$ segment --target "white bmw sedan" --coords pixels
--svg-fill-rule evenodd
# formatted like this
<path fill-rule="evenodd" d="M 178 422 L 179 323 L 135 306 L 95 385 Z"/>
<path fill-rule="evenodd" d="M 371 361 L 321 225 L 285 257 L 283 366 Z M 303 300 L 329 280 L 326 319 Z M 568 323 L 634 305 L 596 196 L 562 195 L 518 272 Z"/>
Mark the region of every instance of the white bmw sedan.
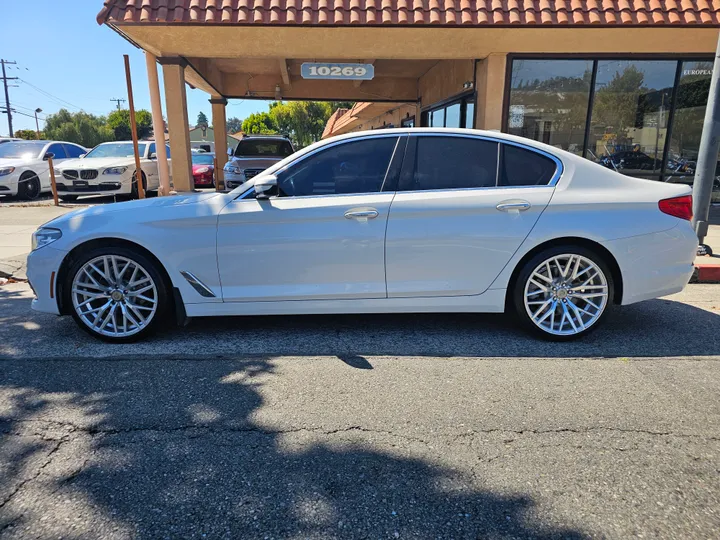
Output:
<path fill-rule="evenodd" d="M 629 304 L 682 291 L 691 276 L 697 241 L 691 225 L 691 200 L 689 187 L 630 178 L 571 154 L 537 142 L 493 132 L 432 129 L 395 129 L 352 134 L 323 141 L 288 157 L 230 193 L 189 194 L 93 207 L 65 215 L 37 229 L 28 261 L 28 275 L 36 295 L 31 305 L 38 311 L 73 316 L 81 328 L 106 341 L 129 341 L 148 335 L 169 320 L 198 316 L 293 314 L 437 312 L 514 312 L 526 327 L 549 339 L 573 339 L 594 329 L 613 304 Z"/>

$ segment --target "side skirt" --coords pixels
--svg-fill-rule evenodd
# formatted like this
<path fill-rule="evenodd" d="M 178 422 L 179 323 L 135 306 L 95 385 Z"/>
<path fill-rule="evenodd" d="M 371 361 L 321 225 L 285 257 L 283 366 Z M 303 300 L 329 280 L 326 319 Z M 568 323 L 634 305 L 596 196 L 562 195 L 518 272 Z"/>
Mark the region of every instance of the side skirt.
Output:
<path fill-rule="evenodd" d="M 234 302 L 185 304 L 186 315 L 190 317 L 209 316 L 261 315 L 335 314 L 374 313 L 431 313 L 454 312 L 500 313 L 505 311 L 506 289 L 495 289 L 476 296 L 364 299 L 338 300 L 308 300 L 268 302 Z"/>

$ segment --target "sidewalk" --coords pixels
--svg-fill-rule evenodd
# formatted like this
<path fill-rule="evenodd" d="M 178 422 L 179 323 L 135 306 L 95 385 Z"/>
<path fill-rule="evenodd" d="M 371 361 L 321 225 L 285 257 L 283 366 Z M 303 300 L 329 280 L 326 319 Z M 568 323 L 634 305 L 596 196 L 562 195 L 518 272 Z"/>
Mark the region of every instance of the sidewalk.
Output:
<path fill-rule="evenodd" d="M 25 273 L 26 267 L 26 258 L 31 249 L 31 235 L 39 226 L 57 217 L 80 207 L 76 205 L 55 207 L 50 205 L 40 206 L 31 205 L 29 206 L 4 206 L 0 208 L 0 277 L 13 277 L 19 279 L 26 279 Z"/>

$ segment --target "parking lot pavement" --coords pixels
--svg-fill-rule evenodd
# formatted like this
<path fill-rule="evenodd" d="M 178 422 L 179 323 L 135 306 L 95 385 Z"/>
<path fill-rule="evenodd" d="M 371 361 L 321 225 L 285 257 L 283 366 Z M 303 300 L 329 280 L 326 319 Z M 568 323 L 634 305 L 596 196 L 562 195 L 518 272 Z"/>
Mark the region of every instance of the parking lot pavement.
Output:
<path fill-rule="evenodd" d="M 201 320 L 140 344 L 113 346 L 98 344 L 75 328 L 73 321 L 29 313 L 26 284 L 0 286 L 0 536 L 10 538 L 412 538 L 716 538 L 720 522 L 720 291 L 716 285 L 692 285 L 681 295 L 618 309 L 604 327 L 584 341 L 560 345 L 531 340 L 499 316 L 437 315 L 230 318 Z"/>

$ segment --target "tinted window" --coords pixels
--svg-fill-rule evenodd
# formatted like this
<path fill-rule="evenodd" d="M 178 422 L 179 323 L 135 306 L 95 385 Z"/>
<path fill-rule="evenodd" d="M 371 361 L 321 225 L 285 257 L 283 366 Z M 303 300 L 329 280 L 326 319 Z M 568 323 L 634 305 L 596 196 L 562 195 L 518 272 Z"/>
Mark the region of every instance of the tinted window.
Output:
<path fill-rule="evenodd" d="M 523 186 L 546 185 L 551 181 L 556 171 L 556 163 L 552 160 L 535 152 L 510 145 L 502 145 L 502 158 L 498 185 L 505 186 Z"/>
<path fill-rule="evenodd" d="M 414 157 L 414 174 L 403 176 L 401 190 L 412 190 L 455 189 L 485 187 L 494 187 L 496 183 L 498 144 L 494 142 L 471 138 L 457 137 L 427 136 L 429 137 L 417 137 L 417 144 Z"/>
<path fill-rule="evenodd" d="M 286 140 L 260 139 L 250 139 L 246 140 L 241 140 L 236 149 L 235 156 L 255 157 L 253 156 L 266 157 L 285 157 L 289 156 L 293 153 L 293 149 L 290 143 Z"/>
<path fill-rule="evenodd" d="M 307 158 L 280 174 L 278 180 L 280 196 L 299 196 L 333 194 L 371 193 L 381 191 L 398 137 L 382 137 L 350 142 L 332 147 Z"/>
<path fill-rule="evenodd" d="M 63 145 L 57 143 L 51 145 L 46 152 L 54 154 L 54 159 L 63 159 L 68 157 Z"/>
<path fill-rule="evenodd" d="M 86 150 L 81 147 L 70 144 L 66 144 L 64 147 L 69 158 L 77 158 L 86 153 Z"/>

